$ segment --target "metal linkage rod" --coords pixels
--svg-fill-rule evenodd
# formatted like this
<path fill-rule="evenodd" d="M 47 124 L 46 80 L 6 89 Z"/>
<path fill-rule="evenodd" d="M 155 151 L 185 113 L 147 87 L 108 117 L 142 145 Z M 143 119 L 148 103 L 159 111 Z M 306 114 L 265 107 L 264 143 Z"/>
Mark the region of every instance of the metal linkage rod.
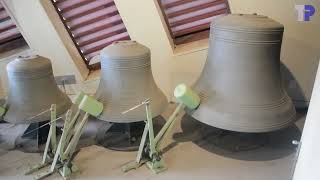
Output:
<path fill-rule="evenodd" d="M 141 106 L 142 106 L 150 102 L 150 98 L 147 99 L 139 104 L 127 110 L 122 112 L 122 114 L 125 114 L 140 107 Z"/>
<path fill-rule="evenodd" d="M 63 118 L 61 117 L 59 117 L 55 119 L 54 120 L 44 124 L 39 127 L 34 129 L 30 131 L 23 135 L 27 135 L 35 131 L 44 127 L 48 125 L 51 125 L 52 122 L 56 122 L 58 120 Z"/>

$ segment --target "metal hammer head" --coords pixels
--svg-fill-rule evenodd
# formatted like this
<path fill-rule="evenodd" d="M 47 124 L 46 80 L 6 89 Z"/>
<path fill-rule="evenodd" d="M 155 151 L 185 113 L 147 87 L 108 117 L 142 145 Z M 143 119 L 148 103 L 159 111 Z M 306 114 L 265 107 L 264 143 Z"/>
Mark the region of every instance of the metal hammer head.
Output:
<path fill-rule="evenodd" d="M 85 112 L 91 115 L 96 117 L 100 115 L 103 110 L 103 104 L 92 97 L 87 95 L 82 92 L 78 95 L 78 96 L 75 101 L 75 104 L 78 105 L 79 109 L 80 109 Z"/>
<path fill-rule="evenodd" d="M 187 107 L 190 109 L 194 109 L 198 107 L 200 104 L 200 98 L 197 93 L 184 84 L 180 84 L 175 88 L 174 93 L 174 95 L 180 103 L 182 103 Z"/>

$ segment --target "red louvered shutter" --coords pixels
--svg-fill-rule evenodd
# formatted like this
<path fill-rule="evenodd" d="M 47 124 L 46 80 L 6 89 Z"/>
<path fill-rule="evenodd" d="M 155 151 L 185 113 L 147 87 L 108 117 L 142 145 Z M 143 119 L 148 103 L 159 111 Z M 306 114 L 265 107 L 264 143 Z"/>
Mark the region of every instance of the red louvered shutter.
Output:
<path fill-rule="evenodd" d="M 21 34 L 16 26 L 14 22 L 10 17 L 1 3 L 0 4 L 0 52 L 1 52 L 14 49 L 19 47 L 20 46 L 26 45 L 26 44 Z"/>
<path fill-rule="evenodd" d="M 117 9 L 113 0 L 52 0 L 55 7 L 80 53 L 88 67 L 91 70 L 100 68 L 100 63 L 96 64 L 90 64 L 90 60 L 95 56 L 98 55 L 100 50 L 115 41 L 124 40 L 129 40 L 130 38 L 128 33 L 124 25 Z"/>
<path fill-rule="evenodd" d="M 172 37 L 175 41 L 176 44 L 179 44 L 208 37 L 209 33 L 210 24 L 214 19 L 227 14 L 230 13 L 229 6 L 227 0 L 159 0 L 160 6 L 163 12 L 167 23 Z M 200 38 L 194 38 L 195 35 Z"/>

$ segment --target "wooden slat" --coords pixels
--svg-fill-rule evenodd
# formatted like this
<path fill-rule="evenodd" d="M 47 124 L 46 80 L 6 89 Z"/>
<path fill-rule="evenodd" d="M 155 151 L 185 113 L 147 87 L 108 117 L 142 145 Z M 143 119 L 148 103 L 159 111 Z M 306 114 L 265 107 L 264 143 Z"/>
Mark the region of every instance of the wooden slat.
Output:
<path fill-rule="evenodd" d="M 191 2 L 195 1 L 193 0 L 178 0 L 180 1 L 175 1 L 170 3 L 166 3 L 166 1 L 161 1 L 164 2 L 163 5 L 164 8 L 167 9 L 177 6 L 178 6 Z"/>
<path fill-rule="evenodd" d="M 214 17 L 209 17 L 211 18 L 204 19 L 200 21 L 196 22 L 198 24 L 192 24 L 192 23 L 184 25 L 181 27 L 177 27 L 173 29 L 173 31 L 174 37 L 178 37 L 183 35 L 182 33 L 188 34 L 194 32 L 194 33 L 198 32 L 202 30 L 205 30 L 210 28 L 210 24 L 213 18 Z"/>
<path fill-rule="evenodd" d="M 181 25 L 194 22 L 199 20 L 211 17 L 221 14 L 225 13 L 227 9 L 223 9 L 221 10 L 212 12 L 199 15 L 198 16 L 194 16 L 189 18 L 174 22 L 170 23 L 171 27 L 175 27 Z"/>
<path fill-rule="evenodd" d="M 229 7 L 227 0 L 158 0 L 159 2 L 167 22 L 169 30 L 173 39 L 187 35 L 204 31 L 209 32 L 207 31 L 210 27 L 210 23 L 217 17 L 224 16 L 230 12 Z M 202 34 L 201 35 L 202 37 L 206 37 Z M 197 39 L 196 37 L 192 39 Z"/>
<path fill-rule="evenodd" d="M 76 39 L 76 41 L 79 46 L 83 46 L 94 42 L 103 39 L 116 35 L 121 33 L 126 32 L 126 28 L 125 28 L 124 24 L 120 24 L 106 29 L 101 30 L 94 33 L 89 34 L 86 36 L 81 36 L 80 38 Z"/>
<path fill-rule="evenodd" d="M 171 13 L 167 13 L 167 17 L 170 18 L 179 16 L 190 13 L 191 12 L 200 11 L 209 7 L 212 7 L 220 4 L 224 4 L 225 2 L 225 0 L 217 0 L 215 1 L 211 1 L 210 3 L 210 1 L 206 3 L 194 6 L 192 6 L 189 8 L 184 9 L 179 11 L 176 11 Z"/>
<path fill-rule="evenodd" d="M 4 43 L 8 41 L 16 38 L 21 37 L 21 35 L 18 29 L 17 28 L 13 28 L 13 29 L 8 30 L 1 33 L 0 34 L 0 44 Z"/>
<path fill-rule="evenodd" d="M 209 23 L 201 24 L 203 25 L 194 26 L 189 28 L 174 32 L 175 37 L 179 37 L 183 35 L 192 33 L 193 32 L 198 32 L 209 29 L 210 27 L 210 21 Z"/>
<path fill-rule="evenodd" d="M 83 6 L 81 6 L 77 8 L 71 10 L 64 13 L 63 14 L 64 19 L 67 21 L 69 21 L 73 19 L 78 18 L 82 16 L 84 16 L 94 12 L 97 11 L 104 9 L 107 7 L 113 6 L 115 5 L 113 1 L 114 0 L 98 0 L 93 2 L 92 2 Z"/>
<path fill-rule="evenodd" d="M 12 20 L 10 18 L 9 20 L 1 22 L 0 25 L 0 33 L 6 31 L 10 29 L 16 28 L 16 26 Z"/>
<path fill-rule="evenodd" d="M 91 53 L 90 53 L 86 55 L 85 56 L 85 60 L 88 61 L 89 61 L 94 57 L 98 55 L 99 55 L 100 51 L 96 51 Z"/>
<path fill-rule="evenodd" d="M 22 37 L 22 36 L 19 31 L 14 22 L 6 11 L 4 7 L 1 3 L 1 0 L 0 2 L 0 45 L 2 45 L 7 42 L 15 40 L 20 37 Z M 13 48 L 15 47 L 10 47 Z"/>
<path fill-rule="evenodd" d="M 81 51 L 84 55 L 100 50 L 105 47 L 112 43 L 112 42 L 121 40 L 130 38 L 127 32 L 125 32 L 102 40 L 95 42 L 85 46 L 81 47 Z"/>
<path fill-rule="evenodd" d="M 103 19 L 108 18 L 110 17 L 118 14 L 118 12 L 115 6 L 113 6 L 108 8 L 100 10 L 82 17 L 75 19 L 69 22 L 67 22 L 67 25 L 71 28 L 69 29 L 73 29 L 90 24 Z"/>
<path fill-rule="evenodd" d="M 117 9 L 115 5 L 114 0 L 60 0 L 58 1 L 52 0 L 61 18 L 73 40 L 80 53 L 89 69 L 96 68 L 100 66 L 95 63 L 94 65 L 90 65 L 90 59 L 98 54 L 100 50 L 115 41 L 122 40 L 129 40 L 130 38 L 124 25 Z"/>
<path fill-rule="evenodd" d="M 104 29 L 120 24 L 122 24 L 122 21 L 120 15 L 116 15 L 109 18 L 106 18 L 102 20 L 96 22 L 73 30 L 72 32 L 75 38 L 78 38 L 82 36 L 86 36 L 87 35 L 101 30 Z"/>
<path fill-rule="evenodd" d="M 217 0 L 196 0 L 194 1 L 185 3 L 182 5 L 176 6 L 169 8 L 165 9 L 166 14 L 168 14 L 179 11 L 193 7 L 199 6 L 199 5 L 208 3 L 216 1 Z"/>
<path fill-rule="evenodd" d="M 6 19 L 9 19 L 10 18 L 8 14 L 7 14 L 5 10 L 1 10 L 0 13 L 0 21 L 2 21 Z"/>
<path fill-rule="evenodd" d="M 74 9 L 89 3 L 94 1 L 96 0 L 67 0 L 65 1 L 58 1 L 56 5 L 57 6 L 59 11 L 61 11 L 61 13 Z"/>
<path fill-rule="evenodd" d="M 172 30 L 173 33 L 175 37 L 178 37 L 183 35 L 184 34 L 188 34 L 194 32 L 200 32 L 198 31 L 209 29 L 210 27 L 211 22 L 215 19 L 225 15 L 226 13 L 226 12 L 223 14 L 221 14 L 217 16 L 209 17 L 205 19 L 202 19 L 198 21 L 192 22 L 187 24 L 183 24 L 182 26 L 173 27 Z"/>
<path fill-rule="evenodd" d="M 224 4 L 220 4 L 215 6 L 205 8 L 205 9 L 200 10 L 192 12 L 178 16 L 170 18 L 168 21 L 170 24 L 170 26 L 172 22 L 173 23 L 188 19 L 194 17 L 202 15 L 216 12 L 223 9 L 225 9 L 228 7 Z"/>

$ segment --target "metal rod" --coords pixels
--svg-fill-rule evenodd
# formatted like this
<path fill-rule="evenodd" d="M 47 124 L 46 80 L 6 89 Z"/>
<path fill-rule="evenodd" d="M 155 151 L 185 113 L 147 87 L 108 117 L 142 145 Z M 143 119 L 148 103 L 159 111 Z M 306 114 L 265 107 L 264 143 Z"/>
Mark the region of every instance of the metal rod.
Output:
<path fill-rule="evenodd" d="M 151 108 L 149 103 L 150 102 L 146 103 L 146 109 L 147 119 L 147 123 L 149 131 L 149 135 L 150 151 L 150 157 L 152 157 L 152 155 L 156 153 L 156 150 L 154 141 L 154 137 L 153 124 L 152 117 Z"/>
<path fill-rule="evenodd" d="M 125 114 L 140 107 L 141 106 L 145 105 L 145 104 L 150 102 L 150 98 L 147 99 L 139 104 L 127 110 L 122 112 L 122 114 Z"/>
<path fill-rule="evenodd" d="M 45 109 L 47 110 L 41 112 L 38 114 L 28 118 L 29 119 L 24 120 L 26 121 L 29 121 L 33 119 L 34 118 L 46 113 L 47 111 L 48 113 L 51 109 L 50 107 L 49 109 Z"/>
<path fill-rule="evenodd" d="M 41 126 L 30 131 L 23 135 L 27 135 L 33 132 L 46 126 L 51 124 L 51 122 L 55 122 L 60 119 L 62 119 L 62 117 L 59 117 L 45 124 L 41 125 Z"/>
<path fill-rule="evenodd" d="M 82 133 L 83 128 L 86 123 L 88 119 L 89 115 L 90 114 L 86 113 L 77 128 L 74 135 L 70 141 L 69 145 L 68 146 L 63 154 L 61 158 L 63 159 L 67 157 L 71 157 L 74 152 L 79 140 Z"/>
<path fill-rule="evenodd" d="M 53 129 L 57 128 L 55 124 L 52 124 L 50 126 L 49 132 L 48 134 L 46 143 L 44 152 L 42 162 L 42 164 L 45 164 L 46 162 L 47 156 L 49 149 L 50 143 L 52 146 L 53 153 L 55 151 L 55 147 L 53 147 L 53 141 L 52 143 L 53 138 L 52 137 L 53 135 L 56 136 L 56 134 L 54 134 Z M 55 112 L 56 114 L 56 106 L 57 105 L 53 104 L 50 109 L 51 113 L 51 120 L 50 122 L 52 123 L 52 120 L 56 119 Z"/>
<path fill-rule="evenodd" d="M 65 124 L 64 125 L 62 134 L 60 139 L 59 144 L 62 143 L 61 146 L 60 150 L 59 152 L 55 152 L 61 154 L 62 154 L 64 150 L 64 148 L 66 141 L 68 131 L 66 130 L 68 129 L 70 125 L 69 125 L 71 121 L 72 110 L 70 109 L 69 109 L 66 114 Z"/>
<path fill-rule="evenodd" d="M 165 124 L 161 129 L 160 131 L 155 138 L 155 145 L 157 148 L 158 150 L 160 147 L 160 145 L 163 140 L 168 134 L 172 128 L 175 120 L 176 120 L 176 118 L 179 114 L 181 109 L 183 109 L 184 105 L 181 103 L 180 102 L 178 106 L 177 106 L 175 110 L 169 118 L 167 122 Z"/>
<path fill-rule="evenodd" d="M 51 120 L 50 130 L 52 131 L 51 138 L 51 144 L 53 153 L 55 153 L 57 147 L 56 126 L 56 121 L 51 121 L 53 120 L 57 118 L 56 115 L 57 117 L 56 112 L 56 104 L 52 104 L 50 109 L 51 111 Z"/>
<path fill-rule="evenodd" d="M 62 144 L 65 143 L 61 140 L 60 139 L 58 146 L 56 150 L 55 157 L 54 155 L 53 161 L 50 168 L 50 172 L 54 172 L 54 170 L 56 166 L 58 159 L 60 155 Z"/>
<path fill-rule="evenodd" d="M 145 146 L 146 138 L 147 140 L 148 130 L 148 125 L 146 122 L 143 133 L 139 147 L 138 153 L 136 158 L 136 162 L 139 163 L 140 163 L 142 158 L 143 152 Z"/>
<path fill-rule="evenodd" d="M 74 123 L 75 124 L 77 120 L 80 115 L 80 109 L 78 109 L 76 113 L 72 119 L 70 123 L 68 123 L 68 125 L 66 129 L 67 138 L 66 136 L 66 142 L 69 142 L 73 134 L 72 132 L 71 134 L 71 129 L 72 131 L 74 127 Z"/>

